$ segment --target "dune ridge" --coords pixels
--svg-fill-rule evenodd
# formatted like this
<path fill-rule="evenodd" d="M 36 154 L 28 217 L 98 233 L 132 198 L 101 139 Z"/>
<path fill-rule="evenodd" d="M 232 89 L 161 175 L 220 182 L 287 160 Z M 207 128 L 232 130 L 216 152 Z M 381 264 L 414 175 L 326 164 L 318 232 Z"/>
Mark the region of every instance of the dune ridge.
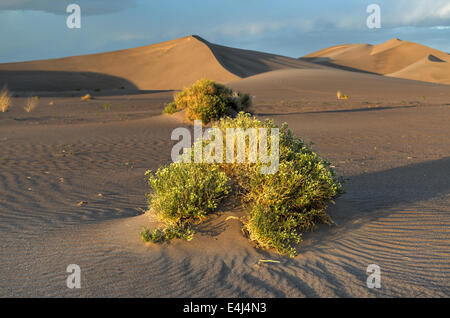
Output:
<path fill-rule="evenodd" d="M 208 78 L 224 83 L 264 72 L 286 68 L 322 68 L 321 66 L 291 58 L 265 53 L 232 48 L 213 44 L 196 35 L 192 35 L 173 40 L 141 47 L 110 52 L 53 59 L 14 63 L 0 64 L 0 85 L 7 84 L 11 89 L 18 90 L 61 91 L 87 89 L 114 89 L 123 88 L 145 90 L 172 90 L 181 89 L 195 81 L 201 78 Z"/>
<path fill-rule="evenodd" d="M 88 83 L 97 86 L 89 87 L 82 81 L 73 75 L 87 72 L 112 76 L 129 82 L 126 88 L 135 88 L 143 90 L 162 90 L 179 89 L 202 77 L 208 77 L 224 83 L 239 78 L 225 69 L 219 64 L 209 48 L 202 42 L 192 36 L 185 37 L 161 43 L 135 48 L 111 52 L 54 59 L 15 63 L 0 64 L 0 82 L 7 82 L 11 88 L 20 88 L 21 80 L 16 74 L 10 72 L 31 71 L 35 72 L 32 81 L 36 83 L 45 83 L 44 89 L 39 86 L 35 87 L 43 91 L 47 87 L 51 87 L 55 90 L 71 90 L 82 89 L 111 88 L 111 82 L 104 79 Z M 66 81 L 59 80 L 59 85 L 55 83 L 55 77 L 44 72 L 66 72 Z M 7 71 L 8 77 L 2 76 Z"/>

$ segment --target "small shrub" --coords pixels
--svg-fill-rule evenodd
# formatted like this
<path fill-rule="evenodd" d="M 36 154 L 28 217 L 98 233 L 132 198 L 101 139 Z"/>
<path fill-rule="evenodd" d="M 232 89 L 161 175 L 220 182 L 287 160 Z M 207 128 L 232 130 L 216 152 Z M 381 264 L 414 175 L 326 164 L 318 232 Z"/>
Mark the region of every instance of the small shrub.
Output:
<path fill-rule="evenodd" d="M 173 114 L 179 111 L 181 111 L 181 109 L 178 109 L 175 102 L 171 102 L 166 104 L 165 103 L 165 107 L 163 111 L 164 114 Z"/>
<path fill-rule="evenodd" d="M 193 238 L 194 232 L 191 227 L 187 225 L 169 225 L 165 228 L 161 229 L 156 229 L 152 231 L 150 229 L 146 228 L 140 233 L 141 237 L 144 242 L 160 243 L 166 241 L 174 239 L 183 239 L 190 242 Z"/>
<path fill-rule="evenodd" d="M 168 226 L 163 232 L 156 232 L 152 233 L 153 241 L 157 238 L 159 234 L 164 234 L 166 238 L 177 237 L 177 231 L 181 231 L 180 237 L 185 237 L 184 234 L 190 235 L 189 229 L 189 225 L 197 221 L 204 219 L 207 215 L 215 210 L 222 198 L 228 194 L 229 190 L 228 179 L 225 173 L 220 171 L 218 167 L 205 164 L 172 163 L 170 166 L 159 168 L 154 175 L 149 171 L 146 172 L 152 192 L 148 196 L 149 207 L 155 212 L 158 218 Z"/>
<path fill-rule="evenodd" d="M 171 103 L 166 106 L 165 113 L 175 112 L 175 107 L 179 110 L 187 109 L 186 117 L 190 120 L 202 120 L 205 124 L 236 112 L 242 111 L 248 109 L 251 105 L 252 100 L 250 95 L 236 92 L 220 84 L 208 79 L 201 79 L 189 87 L 174 95 L 174 104 Z"/>
<path fill-rule="evenodd" d="M 104 110 L 110 110 L 111 106 L 112 105 L 108 102 L 105 102 L 103 106 Z"/>
<path fill-rule="evenodd" d="M 201 220 L 216 208 L 220 199 L 229 192 L 228 184 L 230 179 L 241 198 L 248 215 L 243 219 L 245 231 L 250 239 L 262 248 L 270 248 L 282 254 L 287 254 L 292 257 L 296 254 L 295 245 L 301 242 L 302 231 L 313 229 L 319 223 L 333 223 L 326 210 L 329 203 L 342 192 L 342 186 L 330 164 L 311 150 L 302 139 L 295 137 L 286 123 L 279 128 L 279 168 L 274 174 L 262 174 L 260 168 L 262 164 L 259 160 L 254 163 L 204 163 L 176 163 L 158 170 L 154 176 L 149 172 L 149 183 L 154 192 L 149 197 L 150 207 L 169 225 L 165 229 L 152 231 L 146 230 L 140 234 L 145 241 L 159 242 L 169 238 L 191 237 L 192 233 L 189 225 L 194 220 Z M 262 122 L 248 114 L 241 112 L 234 118 L 222 118 L 212 126 L 221 130 L 225 142 L 227 128 L 267 128 L 270 136 L 270 130 L 278 127 L 270 120 Z M 249 153 L 250 139 L 245 139 L 245 152 Z M 202 148 L 212 141 L 203 140 Z M 193 154 L 193 148 L 185 155 Z M 268 140 L 269 153 L 272 145 Z"/>
<path fill-rule="evenodd" d="M 24 108 L 27 113 L 28 111 L 28 113 L 35 109 L 38 103 L 39 97 L 31 97 L 27 98 L 26 104 Z"/>
<path fill-rule="evenodd" d="M 3 113 L 6 112 L 7 112 L 11 105 L 12 100 L 11 95 L 6 85 L 5 85 L 1 91 L 0 94 L 0 109 Z"/>

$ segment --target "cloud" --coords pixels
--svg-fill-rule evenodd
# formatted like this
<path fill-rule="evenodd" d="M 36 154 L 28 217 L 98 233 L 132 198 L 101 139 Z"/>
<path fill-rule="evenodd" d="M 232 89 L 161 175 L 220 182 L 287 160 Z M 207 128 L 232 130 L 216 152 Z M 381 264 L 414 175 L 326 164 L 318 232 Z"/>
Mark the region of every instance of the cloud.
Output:
<path fill-rule="evenodd" d="M 388 25 L 397 26 L 412 26 L 421 27 L 444 26 L 450 26 L 450 4 L 448 0 L 399 0 L 401 1 L 396 1 L 393 8 L 385 11 Z M 382 8 L 382 15 L 383 13 L 383 6 Z"/>
<path fill-rule="evenodd" d="M 99 15 L 122 11 L 136 6 L 136 0 L 107 0 L 109 1 L 101 0 L 69 0 L 71 1 L 58 0 L 1 0 L 0 5 L 0 11 L 22 10 L 33 11 L 39 11 L 61 15 L 66 15 L 66 9 L 69 4 L 74 3 L 80 5 L 83 14 L 88 15 Z"/>

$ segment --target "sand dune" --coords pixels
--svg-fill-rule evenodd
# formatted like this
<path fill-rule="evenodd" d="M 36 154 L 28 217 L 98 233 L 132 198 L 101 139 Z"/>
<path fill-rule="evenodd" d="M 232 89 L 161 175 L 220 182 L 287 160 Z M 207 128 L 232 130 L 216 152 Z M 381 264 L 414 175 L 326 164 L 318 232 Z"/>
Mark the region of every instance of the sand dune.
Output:
<path fill-rule="evenodd" d="M 302 59 L 320 64 L 337 67 L 374 73 L 389 76 L 396 77 L 447 84 L 450 80 L 450 74 L 448 66 L 444 65 L 434 65 L 431 63 L 424 63 L 430 55 L 446 62 L 450 61 L 449 55 L 444 52 L 419 44 L 407 41 L 402 41 L 398 39 L 392 39 L 384 43 L 378 45 L 358 44 L 341 45 L 321 50 L 305 56 Z"/>
<path fill-rule="evenodd" d="M 111 88 L 111 82 L 99 77 L 96 81 L 85 82 L 72 75 L 86 72 L 119 78 L 127 83 L 121 85 L 127 88 L 137 88 L 142 90 L 179 89 L 202 77 L 206 77 L 221 81 L 229 81 L 239 78 L 225 69 L 219 64 L 209 48 L 205 44 L 194 37 L 186 37 L 162 43 L 136 48 L 112 52 L 56 59 L 18 63 L 0 64 L 0 82 L 7 82 L 11 89 L 21 90 L 22 79 L 8 74 L 3 71 L 26 72 L 33 71 L 34 75 L 31 81 L 39 86 L 29 88 L 37 90 L 66 90 L 106 88 Z M 49 76 L 48 72 L 63 72 L 71 79 L 67 81 L 60 81 L 54 76 Z"/>
<path fill-rule="evenodd" d="M 242 78 L 244 78 L 266 72 L 283 69 L 323 69 L 321 66 L 288 57 L 261 52 L 239 49 L 213 44 L 201 39 L 204 43 L 205 42 L 212 51 L 218 60 L 226 69 Z"/>
<path fill-rule="evenodd" d="M 431 54 L 424 58 L 423 58 L 399 71 L 389 74 L 389 76 L 423 81 L 434 82 L 439 83 L 450 84 L 450 58 L 444 60 L 435 56 Z"/>
<path fill-rule="evenodd" d="M 198 36 L 188 36 L 174 40 L 147 46 L 113 52 L 56 59 L 16 63 L 0 64 L 0 86 L 7 84 L 12 90 L 25 91 L 44 91 L 112 89 L 124 88 L 146 90 L 164 90 L 181 89 L 186 86 L 201 78 L 208 78 L 221 82 L 227 82 L 263 72 L 285 68 L 321 68 L 319 66 L 292 58 L 257 52 L 230 48 L 209 43 Z"/>
<path fill-rule="evenodd" d="M 396 100 L 403 103 L 421 99 L 425 97 L 431 100 L 436 99 L 440 100 L 444 97 L 450 98 L 450 88 L 446 85 L 440 85 L 396 78 L 386 77 L 370 74 L 346 71 L 328 68 L 326 69 L 291 69 L 268 72 L 229 83 L 229 86 L 235 89 L 251 93 L 257 101 L 274 101 L 280 99 L 298 101 L 304 97 L 314 95 L 316 99 L 321 98 L 331 101 L 336 100 L 336 92 L 339 90 L 349 95 L 351 99 L 358 101 L 377 100 Z"/>

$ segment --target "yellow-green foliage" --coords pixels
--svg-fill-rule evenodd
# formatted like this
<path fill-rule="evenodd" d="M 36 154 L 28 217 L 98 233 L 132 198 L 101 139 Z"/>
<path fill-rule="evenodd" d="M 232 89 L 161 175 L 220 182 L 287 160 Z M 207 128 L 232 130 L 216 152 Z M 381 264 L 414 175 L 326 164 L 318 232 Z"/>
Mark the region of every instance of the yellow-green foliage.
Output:
<path fill-rule="evenodd" d="M 11 95 L 7 87 L 5 86 L 4 86 L 0 93 L 0 110 L 3 112 L 7 112 L 11 105 Z"/>
<path fill-rule="evenodd" d="M 182 109 L 178 109 L 175 102 L 172 102 L 165 104 L 165 107 L 163 111 L 164 114 L 173 114 L 181 110 Z"/>
<path fill-rule="evenodd" d="M 247 94 L 243 94 L 239 92 L 235 92 L 221 84 L 208 79 L 201 79 L 189 87 L 174 95 L 174 104 L 170 103 L 166 105 L 164 113 L 174 113 L 175 109 L 180 110 L 187 109 L 186 117 L 190 120 L 202 120 L 205 124 L 218 119 L 224 116 L 237 112 L 245 110 L 251 106 L 251 96 Z"/>
<path fill-rule="evenodd" d="M 201 164 L 177 163 L 157 172 L 156 176 L 150 176 L 150 183 L 153 193 L 150 197 L 150 205 L 168 224 L 185 224 L 179 220 L 201 219 L 217 207 L 218 200 L 210 201 L 206 198 L 221 197 L 229 192 L 225 180 L 230 179 L 242 197 L 242 202 L 247 212 L 244 222 L 244 229 L 250 239 L 263 248 L 270 248 L 293 257 L 296 253 L 295 245 L 301 241 L 302 231 L 312 229 L 317 223 L 330 223 L 331 219 L 326 213 L 327 206 L 342 190 L 342 186 L 329 163 L 310 150 L 303 140 L 294 136 L 286 123 L 279 128 L 279 170 L 273 174 L 262 174 L 259 169 L 263 163 L 259 161 L 255 163 L 227 163 Z M 234 118 L 223 118 L 212 126 L 221 130 L 225 140 L 227 128 L 266 128 L 270 130 L 277 127 L 271 120 L 262 122 L 248 114 L 241 112 Z M 142 236 L 155 241 L 176 237 L 192 238 L 192 233 L 178 229 L 167 231 L 142 232 Z M 211 141 L 204 140 L 202 144 L 203 150 Z M 249 141 L 247 138 L 245 147 L 248 154 Z M 193 148 L 189 153 L 193 154 Z"/>
<path fill-rule="evenodd" d="M 326 213 L 327 204 L 342 191 L 342 187 L 329 163 L 321 158 L 307 147 L 302 139 L 295 137 L 287 124 L 282 124 L 279 133 L 279 170 L 274 174 L 260 174 L 260 161 L 255 164 L 244 163 L 222 164 L 221 166 L 232 179 L 236 181 L 243 196 L 243 202 L 247 208 L 248 213 L 244 223 L 244 227 L 251 240 L 261 247 L 268 248 L 274 248 L 276 251 L 294 256 L 296 252 L 294 246 L 301 241 L 301 231 L 312 229 L 317 223 L 330 223 L 331 219 Z M 235 119 L 227 118 L 221 120 L 218 125 L 225 135 L 226 128 L 264 128 L 271 129 L 277 126 L 270 120 L 262 122 L 248 114 L 240 113 Z M 246 145 L 248 150 L 248 140 Z"/>
<path fill-rule="evenodd" d="M 173 163 L 166 167 L 159 168 L 154 175 L 150 170 L 146 174 L 149 179 L 149 184 L 152 190 L 148 197 L 149 207 L 155 212 L 159 219 L 168 226 L 162 231 L 158 230 L 152 233 L 148 231 L 141 233 L 144 240 L 159 241 L 161 237 L 172 238 L 188 238 L 193 234 L 190 226 L 193 222 L 200 221 L 216 209 L 222 198 L 228 194 L 229 190 L 229 180 L 224 172 L 220 171 L 217 166 L 201 163 L 197 164 L 177 163 Z"/>

